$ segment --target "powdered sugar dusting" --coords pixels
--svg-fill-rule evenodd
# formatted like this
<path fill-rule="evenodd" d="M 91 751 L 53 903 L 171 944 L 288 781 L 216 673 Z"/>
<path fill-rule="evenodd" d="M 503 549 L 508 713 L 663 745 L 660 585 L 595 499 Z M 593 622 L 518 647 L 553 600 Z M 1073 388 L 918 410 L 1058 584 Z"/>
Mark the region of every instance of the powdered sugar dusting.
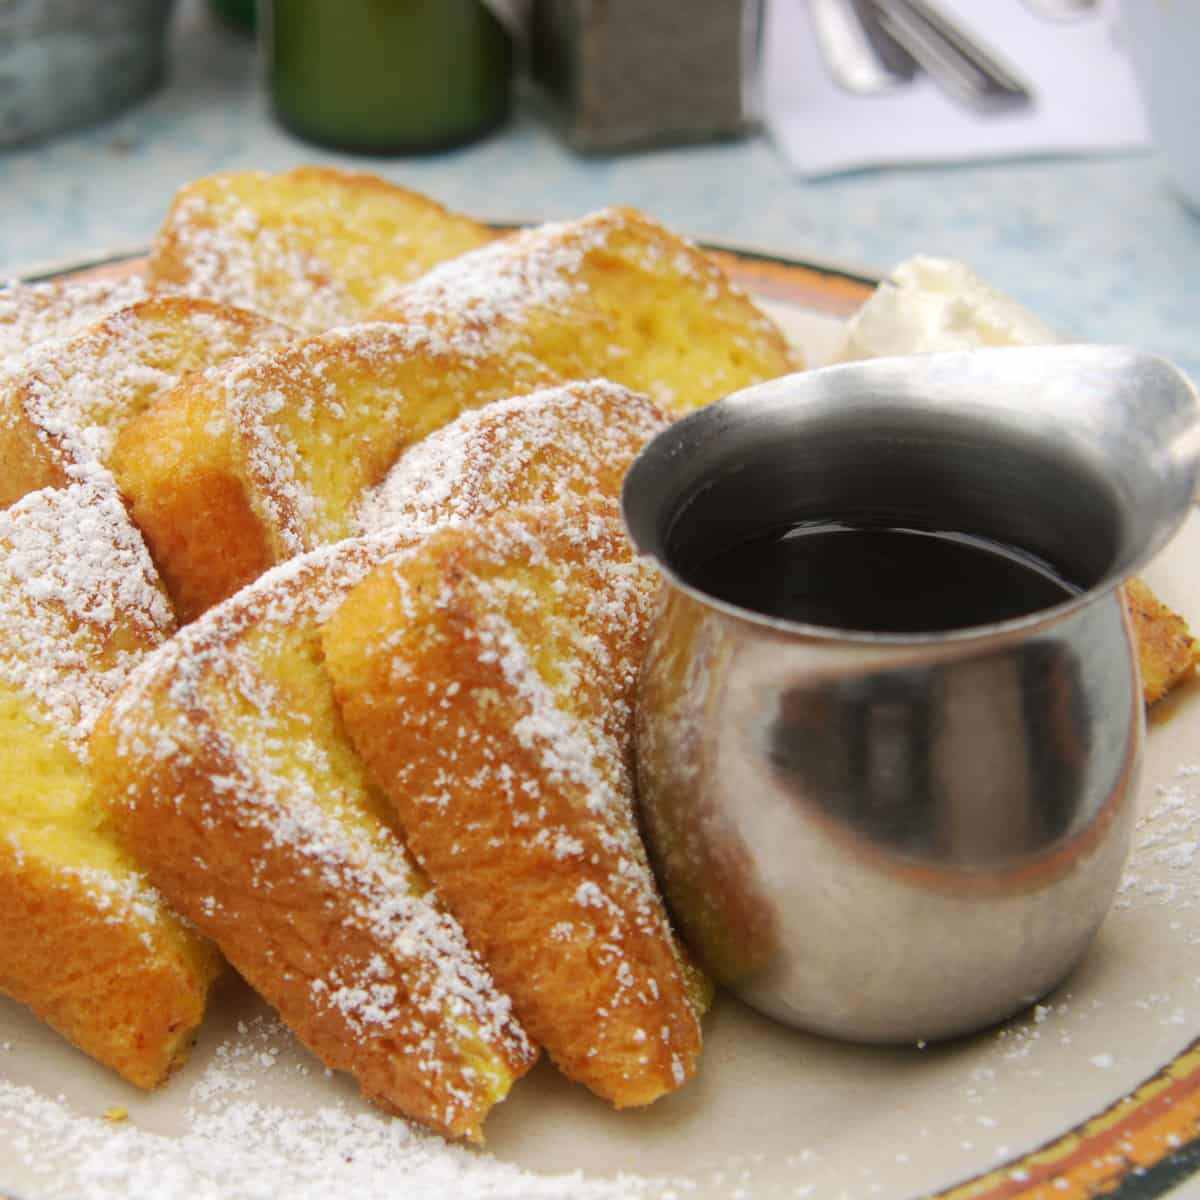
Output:
<path fill-rule="evenodd" d="M 175 622 L 140 535 L 129 521 L 110 478 L 97 468 L 86 483 L 34 492 L 0 514 L 0 680 L 29 700 L 80 762 L 88 762 L 88 737 L 100 712 L 139 660 L 170 633 Z M 54 863 L 56 877 L 70 881 L 90 898 L 96 912 L 113 923 L 133 922 L 145 928 L 157 924 L 163 916 L 162 900 L 140 871 L 128 864 L 112 871 L 94 866 Z M 9 845 L 20 862 L 28 846 L 19 827 L 7 833 Z"/>
<path fill-rule="evenodd" d="M 97 870 L 74 866 L 63 867 L 63 874 L 76 879 L 93 898 L 100 910 L 112 910 L 112 921 L 122 922 L 133 916 L 148 924 L 156 923 L 162 912 L 162 901 L 157 891 L 153 889 L 140 871 L 120 876 Z"/>
<path fill-rule="evenodd" d="M 186 278 L 173 284 L 186 294 L 229 304 L 289 321 L 302 329 L 316 332 L 356 316 L 347 290 L 318 256 L 308 251 L 284 228 L 273 227 L 249 205 L 240 203 L 231 191 L 217 200 L 215 213 L 213 199 L 200 193 L 182 197 L 171 215 L 170 232 L 175 244 L 172 248 L 186 268 Z"/>
<path fill-rule="evenodd" d="M 504 350 L 536 312 L 566 308 L 589 290 L 584 270 L 599 251 L 626 257 L 651 276 L 668 272 L 688 281 L 711 301 L 719 296 L 721 285 L 743 298 L 745 294 L 725 280 L 719 268 L 690 242 L 627 210 L 608 207 L 572 221 L 550 222 L 530 228 L 436 266 L 415 281 L 384 295 L 379 311 L 449 329 L 470 346 Z M 751 308 L 752 324 L 767 329 L 771 323 Z M 645 231 L 630 238 L 629 231 L 634 221 L 643 222 Z"/>
<path fill-rule="evenodd" d="M 1195 885 L 1195 869 L 1200 849 L 1200 766 L 1182 764 L 1169 781 L 1156 789 L 1135 829 L 1132 854 L 1124 872 L 1115 905 L 1117 909 L 1152 906 L 1182 910 L 1192 908 L 1198 901 Z"/>
<path fill-rule="evenodd" d="M 525 501 L 555 505 L 588 494 L 618 495 L 621 479 L 638 450 L 666 424 L 666 418 L 646 397 L 603 379 L 541 390 L 524 396 L 501 400 L 465 414 L 410 448 L 363 503 L 358 518 L 363 531 L 382 530 L 399 523 L 421 528 L 483 516 Z"/>
<path fill-rule="evenodd" d="M 66 342 L 57 341 L 28 351 L 21 370 L 0 386 L 3 398 L 0 419 L 9 424 L 23 417 L 46 454 L 70 477 L 79 475 L 81 463 L 106 462 L 120 428 L 163 395 L 189 370 L 198 370 L 258 346 L 271 345 L 291 338 L 292 331 L 252 314 L 204 302 L 173 298 L 161 298 L 122 309 Z"/>
<path fill-rule="evenodd" d="M 262 1096 L 262 1082 L 273 1073 L 292 1071 L 301 1090 L 310 1067 L 277 1065 L 288 1036 L 273 1018 L 257 1017 L 242 1024 L 237 1037 L 219 1046 L 202 1075 L 191 1085 L 179 1134 L 167 1137 L 139 1127 L 135 1120 L 119 1125 L 74 1111 L 64 1099 L 52 1099 L 24 1086 L 0 1082 L 0 1125 L 11 1131 L 16 1157 L 38 1180 L 38 1200 L 199 1200 L 287 1196 L 293 1200 L 323 1200 L 350 1195 L 360 1200 L 395 1200 L 399 1197 L 454 1197 L 458 1200 L 637 1200 L 641 1197 L 679 1195 L 670 1182 L 622 1174 L 611 1180 L 585 1178 L 581 1173 L 546 1176 L 523 1170 L 484 1153 L 449 1144 L 404 1122 L 336 1103 L 311 1112 L 270 1102 Z M 40 1151 L 49 1141 L 56 1147 L 52 1157 Z"/>
<path fill-rule="evenodd" d="M 460 352 L 502 353 L 512 344 L 533 312 L 564 306 L 587 289 L 580 275 L 589 252 L 605 245 L 620 217 L 610 209 L 573 222 L 546 223 L 442 263 L 413 282 L 383 297 L 380 308 L 391 318 L 424 323 L 453 338 Z"/>
<path fill-rule="evenodd" d="M 603 375 L 648 392 L 661 406 L 683 412 L 798 366 L 780 333 L 741 291 L 731 285 L 715 262 L 694 245 L 631 209 L 606 209 L 575 220 L 537 226 L 442 264 L 384 299 L 377 315 L 434 328 L 462 354 L 526 356 L 545 362 L 567 379 Z"/>
<path fill-rule="evenodd" d="M 622 1090 L 605 1072 L 627 1071 L 629 1087 L 668 1090 L 688 1075 L 700 1042 L 694 1013 L 683 1000 L 674 944 L 635 823 L 631 753 L 634 687 L 655 580 L 626 541 L 614 499 L 552 509 L 535 506 L 443 528 L 384 566 L 401 617 L 371 634 L 380 658 L 379 674 L 397 681 L 396 690 L 355 698 L 353 676 L 338 673 L 368 616 L 349 603 L 334 617 L 325 639 L 339 692 L 351 698 L 342 711 L 357 743 L 398 804 L 411 843 L 471 935 L 500 946 L 494 923 L 512 920 L 525 946 L 546 944 L 545 954 L 591 978 L 577 996 L 534 979 L 496 973 L 512 991 L 524 1020 L 560 1065 L 607 1096 Z M 382 761 L 373 760 L 373 729 L 402 719 L 406 733 Z M 501 846 L 512 895 L 481 897 L 472 879 L 493 879 Z M 462 673 L 438 674 L 421 704 L 424 656 L 428 652 L 439 673 L 462 661 Z M 624 1061 L 611 1048 L 629 1046 L 636 1026 L 650 1033 Z M 535 877 L 528 904 L 519 898 L 525 879 Z M 588 1065 L 566 1048 L 588 1044 Z M 573 924 L 577 937 L 563 940 L 563 921 Z"/>
<path fill-rule="evenodd" d="M 0 678 L 29 695 L 52 721 L 76 753 L 84 758 L 88 736 L 99 712 L 143 654 L 168 634 L 174 621 L 141 538 L 128 519 L 109 477 L 98 470 L 88 483 L 32 493 L 0 515 Z"/>
<path fill-rule="evenodd" d="M 20 368 L 26 351 L 46 341 L 66 339 L 111 313 L 145 299 L 148 290 L 141 276 L 131 275 L 116 281 L 76 281 L 29 284 L 0 281 L 0 374 Z"/>
<path fill-rule="evenodd" d="M 487 242 L 491 231 L 471 219 L 448 212 L 428 198 L 373 178 L 326 168 L 301 168 L 275 175 L 259 171 L 233 172 L 200 180 L 180 193 L 151 251 L 149 274 L 156 285 L 264 313 L 310 333 L 364 318 L 381 289 L 413 278 L 435 261 Z"/>
<path fill-rule="evenodd" d="M 344 532 L 328 512 L 329 495 L 337 491 L 312 478 L 321 469 L 315 455 L 301 453 L 294 436 L 298 426 L 333 445 L 362 414 L 347 411 L 353 402 L 368 410 L 377 428 L 414 423 L 413 415 L 404 418 L 406 396 L 389 378 L 388 364 L 407 356 L 425 356 L 434 361 L 448 349 L 436 336 L 419 326 L 408 327 L 389 323 L 368 323 L 344 327 L 281 348 L 250 355 L 207 373 L 203 384 L 217 395 L 217 408 L 236 430 L 255 489 L 256 500 L 265 513 L 282 557 L 310 550 Z M 351 397 L 338 374 L 348 371 L 361 381 L 362 394 Z M 362 364 L 377 368 L 368 376 Z"/>
<path fill-rule="evenodd" d="M 318 624 L 371 567 L 408 542 L 404 537 L 346 542 L 285 563 L 191 625 L 144 663 L 113 707 L 120 756 L 133 756 L 140 772 L 154 773 L 161 764 L 187 762 L 208 778 L 209 791 L 176 797 L 219 845 L 225 822 L 261 830 L 266 844 L 288 861 L 288 901 L 311 910 L 334 904 L 330 919 L 367 936 L 376 951 L 366 960 L 343 961 L 311 945 L 290 970 L 309 976 L 307 990 L 292 1006 L 292 1017 L 307 1021 L 310 1012 L 337 1011 L 344 1024 L 346 1042 L 362 1045 L 364 1056 L 394 1054 L 397 1038 L 419 1059 L 411 1067 L 438 1084 L 444 1123 L 451 1125 L 459 1102 L 474 1110 L 476 1088 L 488 1082 L 442 1056 L 447 1048 L 475 1039 L 527 1066 L 533 1052 L 512 1011 L 468 946 L 457 923 L 439 908 L 393 832 L 371 817 L 364 784 L 331 764 L 346 753 L 336 728 L 326 728 L 332 697 L 319 667 Z M 269 898 L 275 877 L 249 862 L 242 867 L 202 873 L 203 900 L 187 893 L 171 897 L 254 979 L 254 968 L 222 934 L 223 909 L 243 914 L 234 921 L 254 920 L 255 902 L 244 908 L 247 893 Z M 305 663 L 316 697 L 292 687 L 285 693 L 273 670 L 273 662 L 286 662 L 287 680 L 295 680 Z"/>

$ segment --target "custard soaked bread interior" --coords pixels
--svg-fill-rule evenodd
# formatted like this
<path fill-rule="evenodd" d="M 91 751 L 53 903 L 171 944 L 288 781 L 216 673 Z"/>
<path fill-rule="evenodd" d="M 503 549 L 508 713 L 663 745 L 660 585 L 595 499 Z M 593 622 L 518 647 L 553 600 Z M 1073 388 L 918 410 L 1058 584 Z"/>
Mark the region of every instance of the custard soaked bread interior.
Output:
<path fill-rule="evenodd" d="M 0 507 L 39 487 L 60 486 L 86 475 L 93 463 L 107 463 L 114 441 L 122 429 L 185 376 L 253 349 L 282 343 L 293 336 L 292 331 L 254 313 L 209 302 L 178 297 L 156 297 L 114 311 L 68 340 L 55 340 L 27 352 L 19 367 L 0 379 Z"/>
<path fill-rule="evenodd" d="M 147 271 L 149 286 L 158 291 L 176 291 L 259 311 L 309 333 L 363 318 L 387 290 L 416 277 L 436 263 L 488 243 L 495 235 L 491 229 L 467 217 L 449 212 L 431 199 L 373 176 L 320 167 L 302 167 L 278 174 L 244 171 L 208 176 L 185 186 L 178 194 L 152 248 Z"/>
<path fill-rule="evenodd" d="M 701 252 L 644 218 L 617 211 L 524 234 L 462 258 L 447 278 L 436 272 L 395 299 L 398 322 L 350 326 L 238 361 L 189 379 L 120 434 L 112 465 L 184 621 L 231 593 L 270 564 L 354 532 L 354 510 L 404 449 L 467 409 L 566 377 L 608 376 L 664 399 L 665 406 L 681 412 L 788 369 L 793 361 L 781 335 Z"/>
<path fill-rule="evenodd" d="M 220 965 L 215 951 L 168 909 L 112 832 L 97 799 L 87 736 L 99 712 L 136 662 L 168 636 L 174 623 L 143 545 L 114 493 L 102 486 L 74 485 L 66 489 L 34 492 L 0 515 L 0 714 L 4 751 L 0 758 L 0 988 L 25 1004 L 84 1051 L 141 1087 L 156 1086 L 184 1057 L 205 1009 L 207 991 Z"/>
<path fill-rule="evenodd" d="M 282 565 L 184 630 L 136 671 L 101 720 L 91 743 L 99 789 L 122 833 L 158 887 L 214 941 L 251 985 L 276 1008 L 298 1037 L 328 1066 L 353 1073 L 367 1097 L 450 1136 L 479 1140 L 485 1115 L 534 1061 L 535 1052 L 488 973 L 408 856 L 389 808 L 370 784 L 344 733 L 321 661 L 318 624 L 371 568 L 408 544 L 404 537 L 344 541 Z"/>
<path fill-rule="evenodd" d="M 647 1104 L 690 1079 L 701 1051 L 700 990 L 673 938 L 635 825 L 631 752 L 634 689 L 653 587 L 650 567 L 636 558 L 625 536 L 614 500 L 598 500 L 519 509 L 441 528 L 384 564 L 353 590 L 324 628 L 326 660 L 350 737 L 395 807 L 409 845 L 515 1005 L 516 1013 L 564 1073 L 620 1107 Z"/>

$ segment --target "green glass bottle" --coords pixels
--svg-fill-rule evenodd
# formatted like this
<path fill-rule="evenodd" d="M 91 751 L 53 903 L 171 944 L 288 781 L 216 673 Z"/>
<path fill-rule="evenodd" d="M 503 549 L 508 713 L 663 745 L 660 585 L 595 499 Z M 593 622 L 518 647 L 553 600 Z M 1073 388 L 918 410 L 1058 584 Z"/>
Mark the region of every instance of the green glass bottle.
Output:
<path fill-rule="evenodd" d="M 499 125 L 508 113 L 512 67 L 512 45 L 508 30 L 480 0 L 268 0 L 259 10 L 272 102 L 281 123 L 302 137 L 335 148 L 370 154 L 398 154 L 438 150 L 474 140 Z"/>

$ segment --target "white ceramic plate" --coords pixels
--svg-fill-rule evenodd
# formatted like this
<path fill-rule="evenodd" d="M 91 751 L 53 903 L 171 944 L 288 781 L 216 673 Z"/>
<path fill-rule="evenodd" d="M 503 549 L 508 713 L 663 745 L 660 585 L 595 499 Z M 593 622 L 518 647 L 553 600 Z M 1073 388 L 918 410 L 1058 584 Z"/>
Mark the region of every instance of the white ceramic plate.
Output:
<path fill-rule="evenodd" d="M 759 1197 L 904 1197 L 951 1190 L 962 1197 L 1083 1196 L 1097 1179 L 1127 1196 L 1152 1196 L 1193 1166 L 1192 1119 L 1200 1116 L 1200 1055 L 1183 1053 L 1200 1030 L 1200 909 L 1193 884 L 1200 840 L 1200 758 L 1200 697 L 1194 684 L 1166 703 L 1150 725 L 1135 851 L 1117 904 L 1080 970 L 1042 1004 L 990 1033 L 944 1045 L 882 1049 L 839 1044 L 778 1027 L 727 997 L 719 998 L 706 1025 L 706 1054 L 697 1080 L 647 1111 L 616 1113 L 542 1064 L 489 1119 L 487 1154 L 452 1147 L 370 1111 L 346 1080 L 328 1076 L 236 979 L 224 985 L 189 1065 L 159 1093 L 144 1096 L 72 1049 L 16 1005 L 0 999 L 0 1189 L 27 1200 L 55 1197 L 330 1197 L 544 1197 L 673 1196 L 695 1200 Z M 1147 574 L 1160 595 L 1200 629 L 1200 519 L 1196 514 Z M 828 314 L 776 301 L 771 309 L 815 361 L 826 355 L 839 326 Z M 129 1118 L 116 1124 L 101 1115 L 118 1106 Z M 1169 1074 L 1133 1093 L 1170 1063 Z"/>

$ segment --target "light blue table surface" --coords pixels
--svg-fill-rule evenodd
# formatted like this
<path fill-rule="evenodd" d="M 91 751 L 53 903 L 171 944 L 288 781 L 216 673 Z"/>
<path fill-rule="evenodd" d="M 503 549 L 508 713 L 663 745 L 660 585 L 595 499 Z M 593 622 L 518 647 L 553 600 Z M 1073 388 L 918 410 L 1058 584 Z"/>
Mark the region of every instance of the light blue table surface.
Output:
<path fill-rule="evenodd" d="M 632 204 L 695 236 L 882 271 L 910 254 L 924 252 L 960 258 L 1056 326 L 1076 336 L 1135 344 L 1165 355 L 1200 377 L 1200 219 L 1182 206 L 1166 186 L 1153 155 L 1047 160 L 858 173 L 819 181 L 795 180 L 765 138 L 602 159 L 582 159 L 565 148 L 532 103 L 522 103 L 513 122 L 496 137 L 463 150 L 425 158 L 363 159 L 322 151 L 278 129 L 268 113 L 254 50 L 246 39 L 216 25 L 197 0 L 185 0 L 175 24 L 169 77 L 165 87 L 136 108 L 102 125 L 31 148 L 0 152 L 0 274 L 149 242 L 176 188 L 196 176 L 233 168 L 281 169 L 303 162 L 333 163 L 372 171 L 432 195 L 451 207 L 493 220 L 568 217 L 610 203 Z"/>

